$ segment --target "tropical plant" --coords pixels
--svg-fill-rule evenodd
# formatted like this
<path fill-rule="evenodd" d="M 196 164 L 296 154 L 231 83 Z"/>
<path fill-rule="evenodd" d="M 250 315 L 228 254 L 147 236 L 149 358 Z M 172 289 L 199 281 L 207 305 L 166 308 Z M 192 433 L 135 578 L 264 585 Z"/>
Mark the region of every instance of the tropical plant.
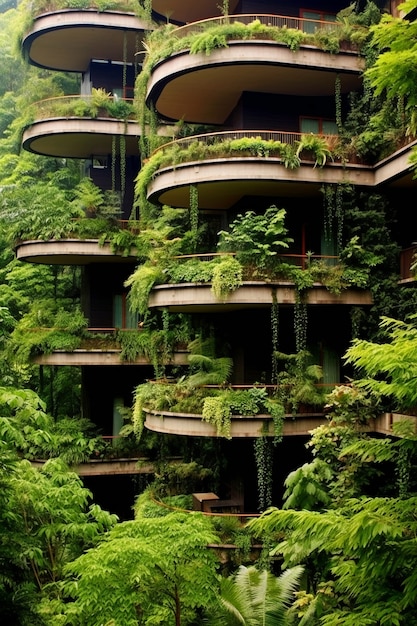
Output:
<path fill-rule="evenodd" d="M 8 467 L 9 473 L 4 479 L 7 496 L 7 506 L 2 510 L 1 521 L 2 543 L 1 550 L 5 565 L 0 586 L 0 594 L 6 587 L 10 600 L 5 604 L 1 603 L 0 614 L 7 619 L 7 623 L 20 623 L 24 625 L 45 623 L 61 623 L 59 615 L 51 616 L 51 608 L 60 604 L 61 593 L 60 586 L 66 564 L 93 546 L 116 522 L 116 517 L 104 511 L 97 505 L 91 503 L 91 493 L 83 486 L 80 478 L 58 458 L 46 462 L 41 469 L 34 468 L 28 460 L 22 460 Z M 19 616 L 22 621 L 17 622 L 20 607 L 26 605 L 28 610 Z M 2 444 L 2 459 L 7 459 L 7 452 Z M 2 474 L 7 466 L 6 461 L 2 467 Z"/>
<path fill-rule="evenodd" d="M 36 393 L 28 389 L 18 389 L 2 387 L 0 391 L 0 432 L 3 442 L 24 458 L 43 460 L 50 458 L 59 458 L 64 462 L 71 466 L 85 461 L 98 453 L 104 446 L 102 439 L 96 435 L 93 425 L 87 419 L 63 418 L 55 420 L 46 411 L 46 405 Z"/>
<path fill-rule="evenodd" d="M 302 135 L 297 147 L 296 154 L 298 157 L 302 157 L 303 152 L 311 152 L 314 156 L 315 162 L 315 166 L 323 167 L 332 155 L 328 142 L 326 138 L 316 134 L 311 133 Z"/>
<path fill-rule="evenodd" d="M 417 364 L 415 356 L 415 348 L 417 344 L 417 332 L 414 315 L 408 323 L 386 317 L 381 318 L 380 327 L 386 339 L 384 343 L 375 343 L 365 340 L 355 339 L 346 353 L 345 362 L 354 365 L 359 375 L 363 374 L 365 376 L 355 382 L 358 386 L 387 401 L 391 404 L 392 408 L 399 412 L 413 409 L 417 404 L 417 387 L 412 383 L 417 377 Z"/>
<path fill-rule="evenodd" d="M 288 230 L 285 225 L 286 209 L 279 209 L 273 204 L 262 214 L 258 214 L 253 211 L 248 211 L 244 214 L 239 214 L 235 220 L 231 223 L 228 231 L 220 231 L 218 247 L 220 251 L 234 252 L 238 261 L 243 265 L 254 266 L 260 269 L 266 269 L 277 263 L 277 255 L 284 250 L 288 249 L 289 245 L 293 241 L 288 235 Z"/>
<path fill-rule="evenodd" d="M 275 359 L 283 364 L 283 369 L 278 374 L 277 378 L 279 389 L 279 395 L 284 404 L 295 413 L 301 404 L 317 406 L 324 406 L 325 391 L 319 386 L 323 379 L 322 367 L 311 362 L 311 355 L 307 350 L 302 350 L 297 353 L 291 354 L 287 354 L 280 352 L 275 352 Z"/>
<path fill-rule="evenodd" d="M 209 624 L 220 624 L 230 626 L 283 626 L 291 623 L 288 611 L 292 604 L 304 569 L 300 565 L 287 570 L 277 577 L 267 570 L 261 571 L 254 566 L 240 566 L 236 574 L 228 578 L 223 578 L 221 582 L 220 600 L 220 606 L 209 621 Z"/>

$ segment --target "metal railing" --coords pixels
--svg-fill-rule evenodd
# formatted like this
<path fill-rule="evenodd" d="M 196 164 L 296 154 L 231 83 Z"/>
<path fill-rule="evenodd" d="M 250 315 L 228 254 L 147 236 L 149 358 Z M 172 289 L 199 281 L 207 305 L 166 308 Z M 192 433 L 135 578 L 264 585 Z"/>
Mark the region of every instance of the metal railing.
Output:
<path fill-rule="evenodd" d="M 323 260 L 333 264 L 339 262 L 340 260 L 339 256 L 333 255 L 324 255 L 311 253 L 305 254 L 292 254 L 288 253 L 286 254 L 278 254 L 275 258 L 294 265 L 303 269 L 307 268 L 311 262 L 316 260 L 318 261 Z M 208 262 L 223 256 L 236 256 L 236 252 L 210 252 L 210 253 L 179 255 L 174 257 L 175 260 L 185 262 L 194 259 Z"/>
<path fill-rule="evenodd" d="M 292 16 L 288 16 L 269 14 L 239 14 L 216 17 L 202 20 L 179 27 L 173 31 L 173 35 L 180 38 L 188 36 L 189 34 L 202 32 L 211 27 L 222 25 L 237 23 L 247 25 L 257 21 L 266 26 L 279 29 L 285 28 L 303 31 L 307 34 L 311 34 L 317 31 L 331 31 L 337 33 L 342 33 L 343 24 L 336 21 L 332 22 Z M 264 33 L 259 33 L 260 38 L 265 38 Z M 254 34 L 258 35 L 255 29 Z"/>
<path fill-rule="evenodd" d="M 194 135 L 176 139 L 166 143 L 156 148 L 151 154 L 151 156 L 157 153 L 177 146 L 181 148 L 185 149 L 194 143 L 200 143 L 206 145 L 207 147 L 237 140 L 245 139 L 258 139 L 263 142 L 271 142 L 270 151 L 266 145 L 263 151 L 261 145 L 259 149 L 266 154 L 258 154 L 265 157 L 268 154 L 279 156 L 279 151 L 280 145 L 284 144 L 292 146 L 296 146 L 307 133 L 283 131 L 259 130 L 245 130 L 235 130 L 221 131 L 209 133 Z M 332 134 L 314 134 L 319 138 L 324 139 L 329 150 L 335 149 L 339 141 L 339 136 Z M 255 146 L 248 145 L 247 150 L 255 150 Z M 276 147 L 272 144 L 276 141 Z"/>

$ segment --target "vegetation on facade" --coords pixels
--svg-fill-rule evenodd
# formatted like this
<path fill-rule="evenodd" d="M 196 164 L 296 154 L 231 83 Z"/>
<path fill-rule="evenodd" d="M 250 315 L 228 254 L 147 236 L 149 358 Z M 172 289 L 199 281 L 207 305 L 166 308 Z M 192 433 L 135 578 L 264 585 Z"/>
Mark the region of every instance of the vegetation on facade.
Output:
<path fill-rule="evenodd" d="M 154 365 L 156 378 L 168 375 L 163 364 L 178 340 L 191 350 L 189 368 L 169 370 L 174 377 L 137 387 L 132 429 L 141 431 L 143 407 L 200 413 L 227 440 L 231 415 L 273 415 L 276 440 L 280 439 L 283 411 L 295 412 L 300 402 L 324 403 L 320 385 L 322 372 L 307 353 L 303 295 L 316 279 L 323 283 L 334 269 L 308 253 L 305 270 L 282 261 L 281 256 L 290 242 L 283 209 L 270 206 L 263 217 L 255 211 L 242 212 L 220 238 L 222 256 L 214 262 L 174 258 L 193 253 L 205 235 L 194 196 L 194 211 L 164 209 L 158 221 L 135 224 L 134 238 L 122 242 L 111 199 L 103 196 L 86 181 L 73 193 L 78 169 L 61 160 L 16 154 L 16 128 L 8 115 L 22 104 L 4 87 L 0 99 L 0 123 L 7 129 L 0 141 L 0 169 L 2 173 L 0 253 L 0 347 L 2 351 L 0 402 L 0 563 L 0 620 L 10 626 L 131 625 L 237 623 L 337 626 L 377 625 L 407 626 L 415 621 L 417 580 L 415 533 L 417 439 L 415 429 L 417 343 L 414 288 L 398 289 L 398 247 L 392 236 L 392 215 L 381 195 L 329 188 L 323 191 L 324 234 L 337 242 L 340 260 L 328 286 L 337 293 L 349 284 L 371 289 L 376 303 L 368 316 L 352 314 L 352 344 L 344 358 L 355 374 L 353 384 L 337 386 L 326 398 L 327 422 L 313 432 L 308 444 L 313 459 L 287 476 L 283 508 L 270 508 L 244 528 L 234 517 L 213 518 L 189 510 L 190 493 L 213 484 L 224 455 L 215 452 L 217 442 L 202 443 L 200 450 L 189 441 L 183 457 L 212 459 L 211 473 L 202 465 L 185 462 L 175 470 L 166 465 L 167 450 L 174 443 L 162 437 L 133 443 L 135 449 L 154 453 L 160 462 L 153 489 L 137 500 L 134 520 L 121 522 L 92 502 L 91 495 L 68 466 L 108 453 L 90 424 L 71 413 L 70 396 L 79 394 L 79 378 L 51 371 L 40 373 L 27 362 L 34 350 L 75 349 L 87 326 L 78 306 L 79 274 L 76 268 L 35 267 L 15 262 L 10 241 L 82 236 L 83 227 L 71 231 L 71 219 L 95 214 L 83 222 L 106 229 L 105 242 L 114 233 L 114 250 L 136 250 L 146 269 L 142 277 L 139 268 L 129 281 L 132 306 L 143 316 L 143 330 L 119 334 L 123 358 L 130 359 L 143 352 Z M 151 316 L 147 306 L 149 290 L 158 281 L 215 283 L 217 296 L 223 299 L 247 277 L 273 281 L 278 264 L 297 289 L 294 354 L 281 353 L 277 337 L 279 320 L 272 290 L 271 316 L 273 397 L 262 383 L 240 391 L 229 385 L 232 364 L 226 351 L 215 350 L 210 342 L 194 341 L 200 330 L 166 312 Z M 361 104 L 353 105 L 346 127 L 364 154 L 380 154 L 387 132 L 398 131 L 402 111 L 404 128 L 413 133 L 415 82 L 412 70 L 415 50 L 409 47 L 417 28 L 410 23 L 384 21 L 375 30 L 375 43 L 391 55 L 376 63 L 368 78 L 388 101 L 378 114 L 368 84 Z M 271 505 L 270 439 L 262 435 L 255 441 L 260 511 Z M 410 413 L 409 421 L 399 416 L 390 438 L 372 438 L 372 421 L 383 413 Z M 222 565 L 217 555 L 222 542 L 238 545 L 234 558 Z M 252 568 L 253 546 L 263 544 L 262 556 Z M 35 469 L 27 460 L 51 457 L 42 469 Z M 390 87 L 393 77 L 403 84 L 412 76 L 405 91 Z M 51 325 L 32 341 L 36 325 Z M 406 8 L 417 9 L 416 0 L 408 0 Z M 32 389 L 41 389 L 42 400 Z M 381 83 L 384 72 L 391 79 Z"/>

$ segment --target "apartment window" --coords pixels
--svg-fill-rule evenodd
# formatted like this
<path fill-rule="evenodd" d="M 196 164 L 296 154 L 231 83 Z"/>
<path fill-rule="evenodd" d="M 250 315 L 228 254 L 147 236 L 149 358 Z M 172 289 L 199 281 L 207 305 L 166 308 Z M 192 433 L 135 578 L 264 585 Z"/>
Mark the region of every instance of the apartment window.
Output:
<path fill-rule="evenodd" d="M 115 328 L 132 329 L 138 328 L 138 314 L 131 312 L 127 302 L 126 294 L 115 294 L 113 301 L 113 324 Z"/>
<path fill-rule="evenodd" d="M 303 31 L 307 33 L 313 33 L 319 28 L 324 28 L 323 24 L 319 24 L 318 22 L 336 22 L 336 16 L 335 14 L 318 11 L 306 10 L 300 9 L 300 17 L 304 19 L 303 27 Z M 307 21 L 311 19 L 311 22 Z"/>
<path fill-rule="evenodd" d="M 104 169 L 108 167 L 108 157 L 106 156 L 97 155 L 93 155 L 91 161 L 91 165 L 93 169 Z"/>
<path fill-rule="evenodd" d="M 310 133 L 317 134 L 334 135 L 338 134 L 338 130 L 337 125 L 335 121 L 321 118 L 302 117 L 300 120 L 300 132 L 304 134 Z"/>
<path fill-rule="evenodd" d="M 116 100 L 117 98 L 124 99 L 133 99 L 134 97 L 134 87 L 128 86 L 123 87 L 125 88 L 113 88 L 112 91 L 113 96 Z"/>

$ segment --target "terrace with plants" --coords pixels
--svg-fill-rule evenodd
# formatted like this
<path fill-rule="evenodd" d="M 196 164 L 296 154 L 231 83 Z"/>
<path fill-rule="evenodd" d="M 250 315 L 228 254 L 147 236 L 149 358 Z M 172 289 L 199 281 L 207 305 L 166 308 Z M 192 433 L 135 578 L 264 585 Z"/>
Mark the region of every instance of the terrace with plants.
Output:
<path fill-rule="evenodd" d="M 227 356 L 216 356 L 216 341 L 210 337 L 204 339 L 200 336 L 189 344 L 190 353 L 188 371 L 176 378 L 162 378 L 139 385 L 136 389 L 132 420 L 134 431 L 139 440 L 142 434 L 147 413 L 165 416 L 170 414 L 197 417 L 214 426 L 217 436 L 231 439 L 231 421 L 249 417 L 259 422 L 258 436 L 273 436 L 275 442 L 281 440 L 284 418 L 293 418 L 299 413 L 322 414 L 326 396 L 333 386 L 322 384 L 322 368 L 312 362 L 311 354 L 307 351 L 300 351 L 295 354 L 274 353 L 273 358 L 276 371 L 272 375 L 276 380 L 271 384 L 260 383 L 235 385 L 230 383 L 233 367 L 232 359 Z M 272 430 L 268 425 L 272 421 Z"/>
<path fill-rule="evenodd" d="M 25 0 L 21 3 L 22 13 L 22 18 L 20 22 L 21 30 L 22 35 L 29 30 L 36 18 L 46 13 L 67 10 L 90 10 L 98 12 L 112 11 L 128 13 L 132 13 L 138 17 L 150 21 L 149 11 L 145 10 L 139 3 L 132 0 L 41 0 L 29 1 Z"/>
<path fill-rule="evenodd" d="M 135 251 L 139 233 L 139 223 L 134 220 L 120 220 L 121 212 L 120 194 L 113 191 L 103 191 L 92 182 L 87 176 L 81 180 L 72 192 L 57 191 L 57 189 L 47 184 L 38 187 L 35 192 L 29 189 L 16 198 L 19 207 L 10 226 L 9 237 L 14 248 L 22 242 L 35 240 L 44 241 L 73 239 L 84 240 L 90 239 L 97 240 L 99 246 L 110 245 L 113 252 L 127 256 Z M 4 196 L 14 191 L 5 190 Z M 29 205 L 32 211 L 26 211 Z"/>
<path fill-rule="evenodd" d="M 257 281 L 269 284 L 290 283 L 300 295 L 319 283 L 336 295 L 349 288 L 368 289 L 370 269 L 383 261 L 382 257 L 361 247 L 358 236 L 353 237 L 342 247 L 339 256 L 318 255 L 311 252 L 304 254 L 290 254 L 289 250 L 292 242 L 285 224 L 286 211 L 271 205 L 262 215 L 251 211 L 239 215 L 229 226 L 229 231 L 219 231 L 217 249 L 213 252 L 194 254 L 197 243 L 199 251 L 205 235 L 204 221 L 198 226 L 198 210 L 194 222 L 194 227 L 172 232 L 166 231 L 165 238 L 159 239 L 159 245 L 150 250 L 150 256 L 129 278 L 126 284 L 130 289 L 130 305 L 142 315 L 147 313 L 149 296 L 153 287 L 160 284 L 171 284 L 178 285 L 186 283 L 210 284 L 214 296 L 220 303 L 247 281 Z M 170 216 L 176 216 L 177 221 L 192 219 L 186 210 L 165 209 Z M 144 229 L 141 236 L 151 236 L 151 231 Z M 181 238 L 179 232 L 185 233 Z"/>
<path fill-rule="evenodd" d="M 127 121 L 136 119 L 136 114 L 133 99 L 115 97 L 110 93 L 101 88 L 92 88 L 91 95 L 69 95 L 52 97 L 36 102 L 31 105 L 32 115 L 32 121 L 38 121 L 60 117 L 68 118 L 72 117 L 87 118 L 94 119 L 98 117 L 110 118 Z"/>

